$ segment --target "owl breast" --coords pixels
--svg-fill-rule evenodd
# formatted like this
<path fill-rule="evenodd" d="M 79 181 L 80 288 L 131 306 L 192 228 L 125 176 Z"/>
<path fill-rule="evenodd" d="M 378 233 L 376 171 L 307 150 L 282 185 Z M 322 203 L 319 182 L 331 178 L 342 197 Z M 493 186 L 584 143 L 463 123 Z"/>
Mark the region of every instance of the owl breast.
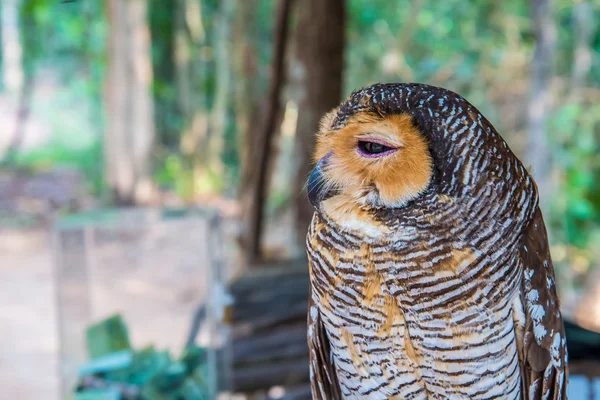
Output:
<path fill-rule="evenodd" d="M 463 399 L 520 398 L 519 362 L 514 332 L 513 307 L 518 280 L 499 291 L 493 277 L 518 269 L 518 256 L 493 260 L 472 248 L 429 248 L 417 237 L 401 246 L 381 240 L 360 238 L 349 233 L 340 233 L 339 228 L 316 216 L 310 230 L 307 243 L 311 274 L 312 296 L 324 323 L 342 393 L 346 399 Z"/>

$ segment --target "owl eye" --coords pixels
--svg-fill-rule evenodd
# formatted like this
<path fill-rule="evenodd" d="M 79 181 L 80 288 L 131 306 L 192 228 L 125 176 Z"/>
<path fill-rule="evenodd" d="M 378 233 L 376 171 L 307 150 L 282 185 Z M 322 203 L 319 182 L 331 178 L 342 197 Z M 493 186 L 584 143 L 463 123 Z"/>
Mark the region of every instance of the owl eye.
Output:
<path fill-rule="evenodd" d="M 381 143 L 371 141 L 361 140 L 358 143 L 358 150 L 363 156 L 370 157 L 375 157 L 383 155 L 391 152 L 397 149 L 387 146 Z"/>

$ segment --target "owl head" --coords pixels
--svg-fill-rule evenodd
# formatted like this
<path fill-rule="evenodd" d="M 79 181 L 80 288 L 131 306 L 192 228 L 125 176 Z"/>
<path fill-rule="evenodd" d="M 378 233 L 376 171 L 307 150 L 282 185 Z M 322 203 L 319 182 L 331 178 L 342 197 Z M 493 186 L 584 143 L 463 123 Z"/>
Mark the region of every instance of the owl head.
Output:
<path fill-rule="evenodd" d="M 458 199 L 466 196 L 476 188 L 495 180 L 509 181 L 518 175 L 510 172 L 516 167 L 522 169 L 521 165 L 497 132 L 478 110 L 459 95 L 448 90 L 423 84 L 377 84 L 352 93 L 343 104 L 326 115 L 322 120 L 314 153 L 316 165 L 309 179 L 307 190 L 310 201 L 319 211 L 326 202 L 350 204 L 371 208 L 400 209 L 419 207 L 430 204 L 442 196 Z"/>

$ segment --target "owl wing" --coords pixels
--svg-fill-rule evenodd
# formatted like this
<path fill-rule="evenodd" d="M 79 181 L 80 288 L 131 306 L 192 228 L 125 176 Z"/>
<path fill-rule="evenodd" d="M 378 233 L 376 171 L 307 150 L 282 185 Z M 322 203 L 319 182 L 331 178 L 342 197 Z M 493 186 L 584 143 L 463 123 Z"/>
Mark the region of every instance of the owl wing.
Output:
<path fill-rule="evenodd" d="M 525 317 L 524 324 L 519 339 L 520 358 L 522 375 L 523 393 L 523 399 L 527 400 L 550 399 L 567 399 L 566 389 L 568 378 L 566 341 L 562 317 L 559 308 L 559 303 L 554 282 L 554 271 L 550 255 L 547 235 L 541 211 L 538 206 L 535 212 L 533 218 L 525 230 L 520 249 L 520 253 L 523 264 L 523 273 L 521 291 L 521 300 Z"/>
<path fill-rule="evenodd" d="M 312 292 L 309 297 L 308 332 L 308 343 L 310 359 L 310 370 L 312 398 L 315 400 L 341 400 L 342 396 L 333 361 L 331 354 L 330 344 L 317 306 L 313 301 Z"/>

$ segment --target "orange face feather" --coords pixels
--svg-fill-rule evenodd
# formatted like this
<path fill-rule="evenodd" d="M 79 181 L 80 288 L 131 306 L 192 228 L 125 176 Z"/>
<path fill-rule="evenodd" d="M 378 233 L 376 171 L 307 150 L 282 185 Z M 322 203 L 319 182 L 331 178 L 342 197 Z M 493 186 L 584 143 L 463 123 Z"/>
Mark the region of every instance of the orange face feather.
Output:
<path fill-rule="evenodd" d="M 382 116 L 371 113 L 359 113 L 352 117 L 342 129 L 332 131 L 328 129 L 335 110 L 323 118 L 314 156 L 316 162 L 331 152 L 323 176 L 327 184 L 336 188 L 339 196 L 344 198 L 344 202 L 351 199 L 353 204 L 392 207 L 399 207 L 416 197 L 426 189 L 432 177 L 432 161 L 426 140 L 413 123 L 411 116 L 405 114 Z M 370 156 L 361 152 L 359 148 L 359 141 L 364 141 L 381 144 L 394 150 L 385 154 Z"/>

